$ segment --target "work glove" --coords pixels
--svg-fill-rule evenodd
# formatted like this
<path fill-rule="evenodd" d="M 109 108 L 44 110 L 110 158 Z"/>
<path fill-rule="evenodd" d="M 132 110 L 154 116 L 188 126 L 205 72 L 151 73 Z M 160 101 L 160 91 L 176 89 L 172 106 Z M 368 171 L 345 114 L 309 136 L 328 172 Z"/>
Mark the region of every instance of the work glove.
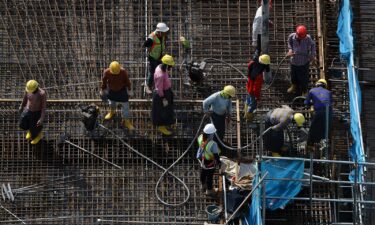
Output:
<path fill-rule="evenodd" d="M 37 127 L 41 126 L 43 123 L 43 122 L 40 118 L 37 122 Z"/>
<path fill-rule="evenodd" d="M 168 100 L 164 98 L 163 98 L 162 102 L 164 107 L 167 107 L 168 105 Z"/>
<path fill-rule="evenodd" d="M 134 92 L 133 91 L 128 89 L 127 92 L 129 97 L 133 97 L 134 96 Z"/>

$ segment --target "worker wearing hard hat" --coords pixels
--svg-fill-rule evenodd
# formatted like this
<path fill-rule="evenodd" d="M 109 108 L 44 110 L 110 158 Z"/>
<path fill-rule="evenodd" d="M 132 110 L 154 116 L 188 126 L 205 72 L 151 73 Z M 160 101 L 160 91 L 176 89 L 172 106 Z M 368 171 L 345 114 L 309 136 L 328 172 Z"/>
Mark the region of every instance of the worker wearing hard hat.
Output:
<path fill-rule="evenodd" d="M 167 32 L 169 31 L 169 27 L 164 23 L 161 22 L 157 24 L 155 31 L 150 34 L 147 39 L 144 43 L 144 47 L 148 47 L 149 72 L 146 82 L 146 92 L 150 94 L 152 93 L 152 89 L 154 80 L 154 75 L 156 67 L 160 64 L 165 51 L 166 45 Z"/>
<path fill-rule="evenodd" d="M 123 118 L 122 123 L 126 128 L 130 130 L 134 130 L 134 126 L 129 118 L 129 96 L 133 95 L 133 92 L 131 90 L 131 83 L 129 79 L 127 71 L 122 67 L 118 61 L 114 61 L 110 64 L 109 68 L 105 69 L 103 73 L 101 89 L 100 94 L 102 96 L 106 96 L 110 107 L 110 111 L 106 115 L 104 119 L 107 120 L 111 120 L 115 114 L 116 104 L 122 104 L 122 116 Z"/>
<path fill-rule="evenodd" d="M 309 80 L 309 70 L 310 62 L 316 62 L 316 45 L 313 39 L 307 34 L 307 30 L 305 26 L 299 25 L 296 30 L 296 32 L 289 35 L 288 40 L 288 51 L 287 56 L 291 58 L 291 85 L 288 89 L 287 92 L 291 94 L 295 94 L 299 96 L 307 93 L 308 84 Z"/>
<path fill-rule="evenodd" d="M 20 125 L 20 129 L 27 130 L 26 137 L 27 140 L 31 140 L 31 144 L 37 144 L 41 140 L 43 136 L 42 132 L 43 124 L 46 112 L 46 93 L 43 89 L 39 88 L 39 83 L 35 80 L 29 80 L 26 84 L 26 89 L 25 87 L 26 92 L 24 95 L 23 100 L 19 108 L 19 112 L 21 112 Z"/>
<path fill-rule="evenodd" d="M 321 139 L 329 137 L 329 133 L 330 129 L 332 113 L 332 95 L 331 91 L 327 90 L 327 81 L 324 79 L 319 79 L 316 83 L 316 87 L 310 90 L 306 98 L 305 103 L 308 106 L 313 106 L 313 115 L 309 131 L 307 142 L 308 149 L 312 150 L 312 146 L 316 143 L 319 143 Z"/>
<path fill-rule="evenodd" d="M 171 81 L 169 77 L 169 72 L 175 64 L 173 57 L 167 54 L 162 57 L 162 63 L 156 68 L 154 77 L 155 89 L 153 94 L 152 109 L 152 119 L 153 125 L 157 126 L 159 131 L 165 135 L 171 135 L 172 133 L 169 126 L 175 123 L 174 107 L 173 94 L 171 87 Z"/>
<path fill-rule="evenodd" d="M 199 147 L 196 156 L 200 163 L 201 167 L 200 182 L 201 180 L 202 190 L 204 192 L 210 196 L 214 194 L 213 187 L 213 176 L 215 171 L 215 167 L 220 167 L 221 164 L 219 155 L 220 151 L 216 142 L 213 140 L 216 130 L 215 126 L 211 123 L 205 126 L 203 130 L 203 134 L 198 137 L 198 145 Z"/>
<path fill-rule="evenodd" d="M 255 57 L 255 59 L 250 61 L 248 65 L 248 79 L 246 87 L 248 94 L 245 104 L 245 118 L 247 122 L 252 122 L 254 116 L 254 112 L 257 107 L 257 101 L 259 101 L 260 97 L 261 90 L 263 82 L 263 72 L 270 72 L 270 55 L 264 54 L 258 57 Z"/>
<path fill-rule="evenodd" d="M 265 123 L 265 130 L 271 127 L 269 131 L 265 133 L 264 138 L 265 151 L 271 151 L 273 156 L 277 157 L 281 155 L 281 150 L 284 144 L 284 134 L 283 129 L 287 127 L 290 123 L 294 121 L 298 128 L 302 128 L 305 121 L 305 117 L 300 113 L 295 113 L 293 109 L 283 104 L 282 107 L 274 109 L 268 112 L 266 116 Z"/>
<path fill-rule="evenodd" d="M 203 101 L 203 112 L 210 116 L 211 116 L 213 123 L 217 130 L 217 135 L 222 142 L 225 134 L 225 128 L 226 118 L 229 123 L 230 116 L 232 111 L 232 104 L 231 99 L 235 97 L 236 89 L 231 85 L 226 85 L 224 89 L 215 93 L 211 95 Z M 215 140 L 217 140 L 216 138 L 215 136 Z"/>

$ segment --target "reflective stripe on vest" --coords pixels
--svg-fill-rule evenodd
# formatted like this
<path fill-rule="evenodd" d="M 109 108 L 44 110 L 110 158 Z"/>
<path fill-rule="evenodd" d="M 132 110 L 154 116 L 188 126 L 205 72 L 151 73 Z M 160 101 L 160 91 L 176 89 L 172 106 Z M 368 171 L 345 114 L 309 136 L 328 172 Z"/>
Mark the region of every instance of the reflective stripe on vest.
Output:
<path fill-rule="evenodd" d="M 158 60 L 160 57 L 164 49 L 164 37 L 162 37 L 162 43 L 160 40 L 156 35 L 155 32 L 152 32 L 149 37 L 153 39 L 153 43 L 150 49 L 149 50 L 149 56 L 156 60 Z"/>
<path fill-rule="evenodd" d="M 211 140 L 207 143 L 206 144 L 204 148 L 203 149 L 202 159 L 203 158 L 206 160 L 210 161 L 214 160 L 214 154 L 210 151 L 212 146 L 215 143 L 213 142 L 215 141 Z M 200 147 L 202 147 L 203 137 L 203 135 L 200 135 L 198 138 L 198 143 Z"/>

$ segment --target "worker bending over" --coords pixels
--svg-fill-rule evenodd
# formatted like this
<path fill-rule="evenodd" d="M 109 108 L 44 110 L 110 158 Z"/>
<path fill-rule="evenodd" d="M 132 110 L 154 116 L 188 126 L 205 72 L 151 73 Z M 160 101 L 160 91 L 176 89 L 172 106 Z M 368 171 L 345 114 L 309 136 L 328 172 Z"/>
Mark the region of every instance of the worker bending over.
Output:
<path fill-rule="evenodd" d="M 102 80 L 100 95 L 104 96 L 108 99 L 110 110 L 106 116 L 105 115 L 105 120 L 108 120 L 112 119 L 115 113 L 116 104 L 122 104 L 123 121 L 122 122 L 124 126 L 130 130 L 134 130 L 132 123 L 129 118 L 129 95 L 132 95 L 131 86 L 127 71 L 123 68 L 121 66 L 118 61 L 113 61 L 108 68 L 104 70 Z"/>
<path fill-rule="evenodd" d="M 327 89 L 327 82 L 325 79 L 321 79 L 316 82 L 316 87 L 310 90 L 306 98 L 305 103 L 308 106 L 313 106 L 313 115 L 309 131 L 307 142 L 307 149 L 312 150 L 313 145 L 320 142 L 320 140 L 329 137 L 329 133 L 330 129 L 332 113 L 332 93 Z"/>
<path fill-rule="evenodd" d="M 273 157 L 277 157 L 281 156 L 281 150 L 284 144 L 284 134 L 283 129 L 287 128 L 288 125 L 293 121 L 296 123 L 298 128 L 302 127 L 305 121 L 304 116 L 300 113 L 295 113 L 293 109 L 285 105 L 282 106 L 282 107 L 274 109 L 268 112 L 266 116 L 265 123 L 265 130 L 271 127 L 271 128 L 264 136 L 264 143 L 266 151 L 271 151 Z"/>
<path fill-rule="evenodd" d="M 154 77 L 155 89 L 153 94 L 152 111 L 152 117 L 153 125 L 157 126 L 159 131 L 165 135 L 170 135 L 173 133 L 166 127 L 175 123 L 174 104 L 174 99 L 173 93 L 171 87 L 173 86 L 169 77 L 169 72 L 175 64 L 173 57 L 169 55 L 165 55 L 162 59 L 162 63 L 156 68 Z"/>
<path fill-rule="evenodd" d="M 43 124 L 46 112 L 46 102 L 47 100 L 46 93 L 43 89 L 39 88 L 39 83 L 35 80 L 29 80 L 26 84 L 26 89 L 25 87 L 26 92 L 24 95 L 23 100 L 19 108 L 19 112 L 21 113 L 19 127 L 24 130 L 27 130 L 26 137 L 27 140 L 32 140 L 30 144 L 37 144 L 41 140 L 43 136 L 42 132 Z"/>

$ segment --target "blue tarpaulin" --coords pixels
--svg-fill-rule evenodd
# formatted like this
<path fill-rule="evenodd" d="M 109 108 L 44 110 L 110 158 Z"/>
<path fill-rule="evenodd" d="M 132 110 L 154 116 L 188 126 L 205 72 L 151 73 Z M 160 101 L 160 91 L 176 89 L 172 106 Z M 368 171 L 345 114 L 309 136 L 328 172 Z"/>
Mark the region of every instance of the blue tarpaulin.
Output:
<path fill-rule="evenodd" d="M 349 0 L 343 0 L 341 3 L 338 25 L 337 34 L 340 40 L 340 53 L 343 58 L 347 60 L 347 67 L 349 88 L 350 106 L 350 118 L 351 132 L 353 139 L 353 144 L 349 150 L 349 155 L 353 161 L 361 162 L 365 162 L 365 157 L 362 136 L 361 123 L 360 119 L 361 105 L 361 92 L 357 76 L 354 65 L 354 44 L 352 30 L 352 24 L 353 16 L 351 6 Z M 363 166 L 358 166 L 357 181 L 363 182 Z M 349 177 L 351 181 L 355 181 L 355 174 L 353 170 Z"/>

